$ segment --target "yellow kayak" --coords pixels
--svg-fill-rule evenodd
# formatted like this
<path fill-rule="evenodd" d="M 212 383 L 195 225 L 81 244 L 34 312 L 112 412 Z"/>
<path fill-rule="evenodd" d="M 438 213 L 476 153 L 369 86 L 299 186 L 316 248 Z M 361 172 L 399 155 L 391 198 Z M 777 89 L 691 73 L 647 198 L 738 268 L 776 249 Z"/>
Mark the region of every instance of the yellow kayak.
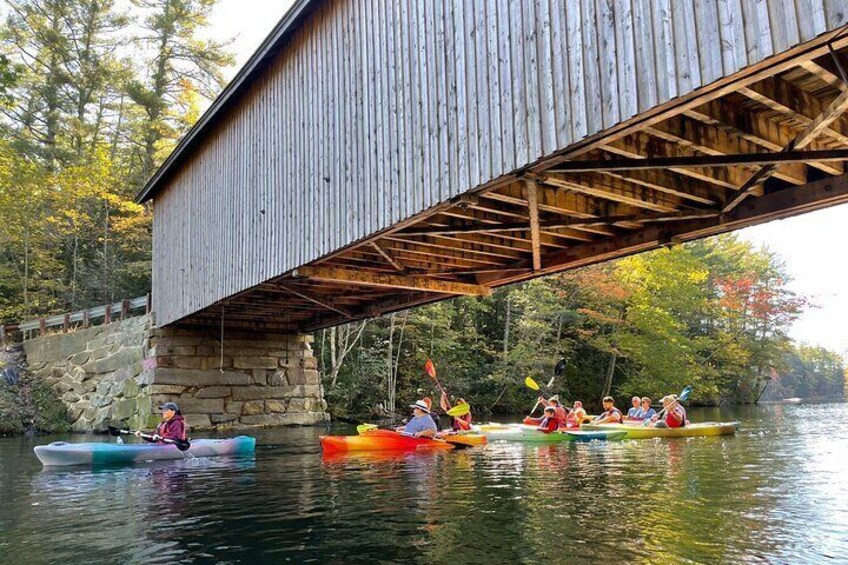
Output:
<path fill-rule="evenodd" d="M 739 426 L 740 422 L 706 422 L 690 424 L 681 428 L 657 428 L 650 426 L 623 424 L 583 424 L 580 430 L 619 430 L 627 432 L 626 439 L 640 439 L 686 437 L 707 437 L 734 434 Z"/>

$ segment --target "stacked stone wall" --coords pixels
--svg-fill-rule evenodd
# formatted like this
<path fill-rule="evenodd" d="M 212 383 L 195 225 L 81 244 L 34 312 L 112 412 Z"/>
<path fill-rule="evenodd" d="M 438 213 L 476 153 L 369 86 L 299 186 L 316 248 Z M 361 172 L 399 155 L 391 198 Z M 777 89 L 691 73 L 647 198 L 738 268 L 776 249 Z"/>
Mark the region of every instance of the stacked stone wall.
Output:
<path fill-rule="evenodd" d="M 157 406 L 166 401 L 177 401 L 191 429 L 233 428 L 237 429 L 263 426 L 310 425 L 329 421 L 309 335 L 227 333 L 221 356 L 221 338 L 206 330 L 153 328 L 150 315 L 92 328 L 41 337 L 24 343 L 31 372 L 51 385 L 65 403 L 73 430 L 80 432 L 102 430 L 118 421 L 132 428 L 149 428 L 158 421 Z"/>
<path fill-rule="evenodd" d="M 151 321 L 148 315 L 110 324 L 45 336 L 25 342 L 24 347 L 30 372 L 36 377 L 43 379 L 55 390 L 67 408 L 73 431 L 103 430 L 111 421 L 122 421 L 133 427 L 143 427 L 150 419 L 152 412 L 149 392 L 140 377 L 143 371 L 143 363 Z"/>
<path fill-rule="evenodd" d="M 311 349 L 312 336 L 302 335 L 229 333 L 225 335 L 222 357 L 220 339 L 200 330 L 176 329 L 154 329 L 150 336 L 146 375 L 154 403 L 173 401 L 178 403 L 190 426 L 194 428 L 299 425 L 317 424 L 329 419 L 322 393 L 316 360 Z"/>

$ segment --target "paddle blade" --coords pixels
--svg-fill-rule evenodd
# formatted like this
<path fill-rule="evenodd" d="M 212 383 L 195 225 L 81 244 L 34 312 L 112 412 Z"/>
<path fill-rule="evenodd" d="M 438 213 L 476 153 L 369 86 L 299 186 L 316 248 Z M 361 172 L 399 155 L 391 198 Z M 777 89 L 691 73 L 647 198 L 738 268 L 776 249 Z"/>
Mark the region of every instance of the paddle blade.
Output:
<path fill-rule="evenodd" d="M 190 449 L 191 445 L 189 441 L 187 440 L 173 440 L 173 442 L 179 451 L 184 452 Z"/>
<path fill-rule="evenodd" d="M 690 396 L 693 390 L 693 386 L 687 386 L 681 393 L 678 398 L 678 401 L 683 402 L 687 400 Z"/>
<path fill-rule="evenodd" d="M 447 414 L 452 417 L 464 416 L 470 412 L 470 404 L 466 403 L 462 403 L 454 407 L 449 410 L 447 410 Z"/>
<path fill-rule="evenodd" d="M 535 380 L 528 376 L 529 377 L 526 377 L 524 382 L 526 386 L 536 391 L 540 390 L 540 388 L 538 384 L 537 384 Z"/>
<path fill-rule="evenodd" d="M 114 436 L 118 436 L 122 434 L 128 434 L 131 433 L 127 430 L 123 430 L 119 428 L 112 426 L 108 426 L 108 431 L 110 435 Z"/>
<path fill-rule="evenodd" d="M 450 403 L 448 399 L 447 394 L 443 391 L 440 397 L 440 406 L 442 410 L 446 412 L 449 411 L 450 407 Z"/>
<path fill-rule="evenodd" d="M 564 371 L 566 366 L 566 362 L 565 358 L 561 358 L 557 363 L 554 370 L 554 376 L 558 376 L 562 375 Z"/>
<path fill-rule="evenodd" d="M 424 366 L 424 372 L 433 379 L 437 378 L 436 377 L 436 369 L 434 364 L 431 359 L 427 359 Z"/>
<path fill-rule="evenodd" d="M 378 426 L 374 424 L 370 424 L 366 423 L 365 424 L 361 424 L 356 427 L 357 433 L 361 434 L 365 432 L 378 429 Z"/>

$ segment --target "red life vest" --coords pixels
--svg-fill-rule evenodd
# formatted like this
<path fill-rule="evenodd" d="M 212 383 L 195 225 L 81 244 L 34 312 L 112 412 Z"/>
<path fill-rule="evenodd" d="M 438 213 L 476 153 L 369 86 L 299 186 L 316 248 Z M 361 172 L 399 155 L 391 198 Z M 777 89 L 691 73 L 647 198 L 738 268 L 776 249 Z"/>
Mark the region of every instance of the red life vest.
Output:
<path fill-rule="evenodd" d="M 470 412 L 462 416 L 454 417 L 453 424 L 453 429 L 458 431 L 461 430 L 467 431 L 467 430 L 471 429 L 472 417 Z"/>
<path fill-rule="evenodd" d="M 678 404 L 667 411 L 664 420 L 666 424 L 669 428 L 676 428 L 683 427 L 685 424 L 686 416 L 685 409 Z M 675 416 L 681 419 L 678 421 Z"/>
<path fill-rule="evenodd" d="M 540 424 L 537 429 L 545 433 L 550 433 L 555 431 L 558 429 L 559 425 L 558 421 L 556 417 L 545 417 Z"/>

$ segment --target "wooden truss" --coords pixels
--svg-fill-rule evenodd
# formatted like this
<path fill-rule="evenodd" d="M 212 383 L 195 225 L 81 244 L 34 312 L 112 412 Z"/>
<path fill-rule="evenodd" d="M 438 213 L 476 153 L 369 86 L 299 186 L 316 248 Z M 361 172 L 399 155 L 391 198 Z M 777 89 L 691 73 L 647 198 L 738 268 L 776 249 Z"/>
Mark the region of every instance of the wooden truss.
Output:
<path fill-rule="evenodd" d="M 826 46 L 762 64 L 629 121 L 529 167 L 419 215 L 302 268 L 262 284 L 190 317 L 182 323 L 208 325 L 220 319 L 223 307 L 228 323 L 248 328 L 278 330 L 312 330 L 459 295 L 485 296 L 495 287 L 635 253 L 848 202 L 848 176 L 844 167 L 848 156 L 848 92 L 839 63 Z"/>

